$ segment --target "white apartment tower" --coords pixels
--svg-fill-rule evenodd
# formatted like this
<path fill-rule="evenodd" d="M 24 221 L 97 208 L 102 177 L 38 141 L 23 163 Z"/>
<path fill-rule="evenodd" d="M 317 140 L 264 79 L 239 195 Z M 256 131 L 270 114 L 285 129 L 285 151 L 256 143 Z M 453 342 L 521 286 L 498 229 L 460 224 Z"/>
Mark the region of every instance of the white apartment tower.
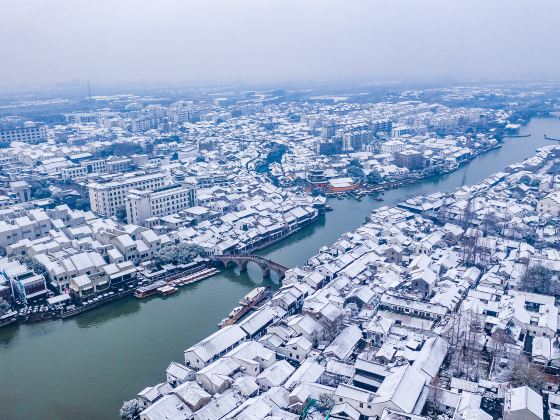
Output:
<path fill-rule="evenodd" d="M 133 224 L 143 226 L 146 220 L 153 217 L 160 217 L 173 214 L 195 205 L 195 189 L 191 186 L 185 186 L 177 185 L 164 188 L 156 191 L 144 190 L 130 190 L 126 200 L 127 222 Z"/>
<path fill-rule="evenodd" d="M 23 127 L 20 127 L 0 130 L 0 142 L 6 143 L 17 142 L 22 142 L 32 144 L 40 143 L 47 140 L 47 125 L 37 125 L 28 121 Z"/>
<path fill-rule="evenodd" d="M 165 187 L 170 183 L 166 175 L 160 173 L 146 175 L 134 176 L 105 183 L 93 183 L 88 186 L 91 209 L 96 213 L 103 216 L 108 217 L 115 215 L 118 209 L 125 206 L 125 200 L 130 190 L 147 190 L 145 189 L 156 190 Z"/>

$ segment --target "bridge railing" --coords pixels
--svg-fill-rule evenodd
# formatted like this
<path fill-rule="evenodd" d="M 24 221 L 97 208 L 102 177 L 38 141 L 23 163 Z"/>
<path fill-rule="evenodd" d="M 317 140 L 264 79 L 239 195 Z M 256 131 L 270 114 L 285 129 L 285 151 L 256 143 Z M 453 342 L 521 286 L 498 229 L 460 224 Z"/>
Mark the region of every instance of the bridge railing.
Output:
<path fill-rule="evenodd" d="M 257 255 L 239 255 L 231 254 L 233 255 L 223 254 L 218 255 L 214 255 L 212 259 L 219 260 L 228 260 L 241 262 L 244 261 L 249 261 L 266 264 L 270 268 L 274 268 L 285 271 L 289 268 L 282 265 L 276 262 L 267 258 Z"/>

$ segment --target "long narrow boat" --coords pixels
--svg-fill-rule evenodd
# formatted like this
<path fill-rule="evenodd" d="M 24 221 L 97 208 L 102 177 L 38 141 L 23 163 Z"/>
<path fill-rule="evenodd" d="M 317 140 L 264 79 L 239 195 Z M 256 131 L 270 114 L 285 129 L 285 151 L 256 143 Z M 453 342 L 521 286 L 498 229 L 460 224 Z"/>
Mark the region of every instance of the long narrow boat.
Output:
<path fill-rule="evenodd" d="M 167 283 L 163 280 L 159 280 L 149 285 L 140 287 L 137 288 L 134 293 L 134 296 L 138 298 L 144 298 L 149 296 L 155 294 L 160 287 L 166 286 Z"/>

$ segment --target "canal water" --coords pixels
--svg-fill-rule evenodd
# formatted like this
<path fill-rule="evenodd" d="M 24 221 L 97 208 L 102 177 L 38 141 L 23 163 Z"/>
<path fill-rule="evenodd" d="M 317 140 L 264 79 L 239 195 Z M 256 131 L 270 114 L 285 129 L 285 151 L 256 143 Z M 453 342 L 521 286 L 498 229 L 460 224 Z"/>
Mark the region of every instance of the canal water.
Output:
<path fill-rule="evenodd" d="M 165 370 L 171 360 L 182 362 L 183 350 L 216 330 L 218 322 L 226 316 L 242 297 L 253 288 L 262 285 L 279 286 L 276 279 L 263 280 L 257 267 L 250 263 L 247 273 L 238 273 L 230 270 L 197 284 L 181 288 L 177 294 L 168 297 L 143 300 L 128 298 L 70 319 L 0 329 L 0 419 L 105 419 L 118 418 L 118 411 L 123 401 L 134 397 L 142 388 L 165 380 Z M 288 266 L 302 264 L 322 246 L 331 244 L 342 234 L 359 226 L 372 209 L 385 205 L 393 205 L 407 198 L 437 191 L 449 192 L 463 183 L 473 184 L 513 163 L 521 161 L 534 154 L 536 148 L 557 142 L 544 140 L 544 133 L 560 139 L 560 119 L 534 119 L 522 130 L 522 134 L 533 134 L 527 138 L 506 138 L 501 148 L 486 153 L 452 173 L 432 178 L 416 184 L 385 192 L 384 201 L 379 202 L 367 197 L 360 202 L 350 199 L 328 201 L 334 210 L 314 224 L 262 252 L 265 256 Z"/>

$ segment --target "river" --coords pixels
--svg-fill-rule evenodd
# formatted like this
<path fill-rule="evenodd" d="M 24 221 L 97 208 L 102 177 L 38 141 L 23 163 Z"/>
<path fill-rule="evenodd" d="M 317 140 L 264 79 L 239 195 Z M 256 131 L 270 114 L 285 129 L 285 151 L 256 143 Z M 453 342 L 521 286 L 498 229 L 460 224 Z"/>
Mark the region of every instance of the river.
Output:
<path fill-rule="evenodd" d="M 70 319 L 17 326 L 0 329 L 0 419 L 104 419 L 117 418 L 122 401 L 133 398 L 142 388 L 165 380 L 165 370 L 171 360 L 182 362 L 183 350 L 216 330 L 218 322 L 228 314 L 242 296 L 260 284 L 279 286 L 275 280 L 263 280 L 257 267 L 251 264 L 246 274 L 229 270 L 197 284 L 184 287 L 176 294 L 168 297 L 143 300 L 128 298 Z M 520 134 L 532 133 L 529 138 L 505 138 L 502 148 L 491 151 L 464 165 L 455 172 L 386 192 L 382 203 L 368 197 L 359 202 L 353 199 L 329 200 L 333 210 L 314 224 L 262 252 L 265 256 L 288 266 L 302 264 L 322 246 L 331 244 L 342 234 L 359 226 L 372 209 L 385 205 L 393 205 L 407 198 L 437 191 L 449 192 L 463 183 L 476 183 L 509 165 L 533 155 L 536 148 L 558 142 L 544 140 L 544 133 L 560 139 L 560 119 L 533 119 Z"/>

